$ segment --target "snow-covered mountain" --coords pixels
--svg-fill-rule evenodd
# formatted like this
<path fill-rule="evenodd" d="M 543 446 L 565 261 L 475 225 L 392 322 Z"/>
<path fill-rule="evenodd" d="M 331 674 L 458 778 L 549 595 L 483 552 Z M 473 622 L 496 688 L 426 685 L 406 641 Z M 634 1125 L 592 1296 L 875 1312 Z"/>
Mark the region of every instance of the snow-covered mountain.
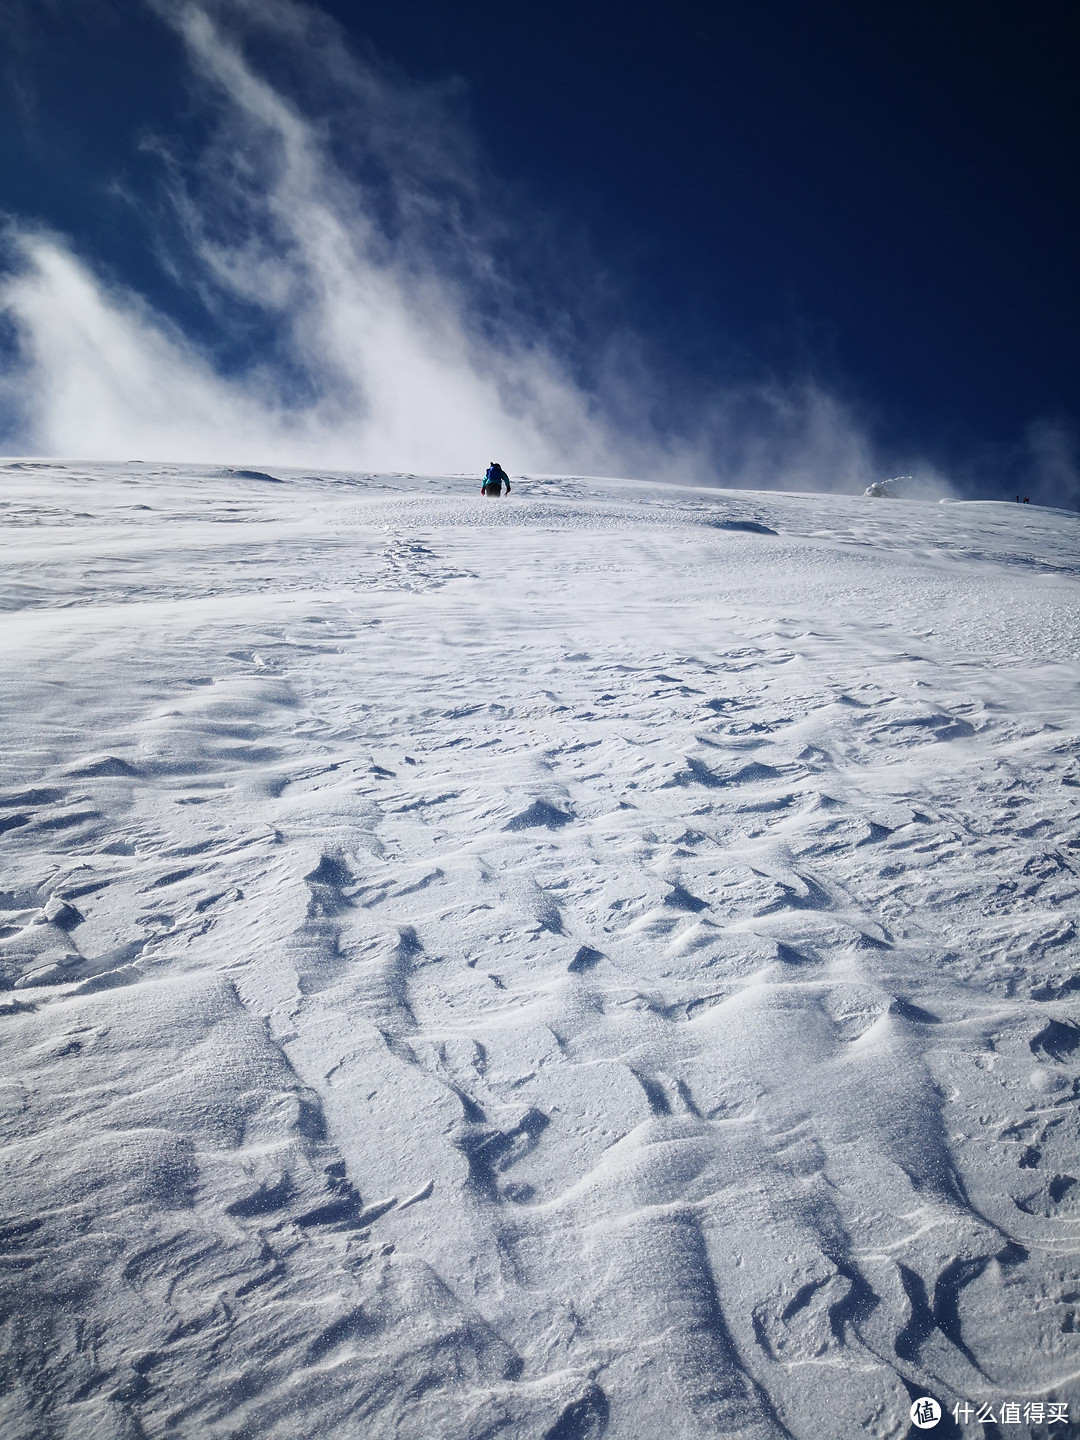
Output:
<path fill-rule="evenodd" d="M 3 468 L 2 986 L 3 1437 L 400 1437 L 404 1440 L 681 1440 L 905 1436 L 913 1398 L 958 1405 L 1029 1414 L 1000 1434 L 1063 1434 L 1036 1418 L 1080 1407 L 1080 1116 L 1078 516 L 1032 507 L 725 492 L 586 480 L 520 479 L 507 500 L 481 500 L 475 479 L 209 471 L 192 467 L 10 463 Z"/>

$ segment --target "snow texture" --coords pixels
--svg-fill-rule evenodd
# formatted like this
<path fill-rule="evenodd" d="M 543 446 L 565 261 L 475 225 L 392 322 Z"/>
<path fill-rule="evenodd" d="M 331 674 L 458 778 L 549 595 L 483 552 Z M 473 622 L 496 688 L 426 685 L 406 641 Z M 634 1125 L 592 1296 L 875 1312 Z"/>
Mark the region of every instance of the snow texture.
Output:
<path fill-rule="evenodd" d="M 188 1436 L 697 1440 L 906 1436 L 911 1398 L 1080 1400 L 1080 968 L 1077 963 L 1080 767 L 1078 517 L 1036 508 L 717 492 L 576 479 L 523 479 L 500 504 L 478 497 L 475 479 L 20 463 L 0 470 L 5 545 L 0 834 L 3 1342 L 0 1431 L 7 1440 Z"/>

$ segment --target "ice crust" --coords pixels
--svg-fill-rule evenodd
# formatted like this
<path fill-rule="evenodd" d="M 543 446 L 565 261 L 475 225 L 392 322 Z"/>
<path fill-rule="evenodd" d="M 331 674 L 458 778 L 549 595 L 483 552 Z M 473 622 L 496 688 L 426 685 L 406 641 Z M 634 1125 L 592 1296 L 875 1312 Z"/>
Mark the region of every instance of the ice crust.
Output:
<path fill-rule="evenodd" d="M 911 1397 L 994 1402 L 1035 1397 L 1080 1403 L 1080 968 L 1078 960 L 1080 519 L 1031 507 L 957 507 L 526 476 L 500 504 L 480 499 L 472 477 L 350 476 L 145 465 L 0 466 L 4 544 L 0 778 L 1 1432 L 5 1440 L 137 1436 L 624 1440 L 907 1435 Z"/>

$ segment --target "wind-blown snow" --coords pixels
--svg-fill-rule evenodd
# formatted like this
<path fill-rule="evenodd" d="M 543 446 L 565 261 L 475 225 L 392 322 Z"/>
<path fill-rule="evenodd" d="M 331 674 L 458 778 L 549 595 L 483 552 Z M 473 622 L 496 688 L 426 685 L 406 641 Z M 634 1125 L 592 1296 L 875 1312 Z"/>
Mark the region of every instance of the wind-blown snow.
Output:
<path fill-rule="evenodd" d="M 8 464 L 3 475 L 2 940 L 4 1352 L 0 1427 L 5 1436 L 533 1437 L 537 1439 L 904 1436 L 911 1399 L 1080 1401 L 1078 1112 L 1080 1059 L 1077 517 L 1040 509 L 681 490 L 579 480 L 519 480 L 509 500 L 481 501 L 473 479 L 262 473 L 172 467 Z"/>
<path fill-rule="evenodd" d="M 107 225 L 125 236 L 125 256 L 142 240 L 148 248 L 136 282 L 122 255 L 106 260 L 90 233 L 59 234 L 24 216 L 0 224 L 0 441 L 8 450 L 109 459 L 121 452 L 172 461 L 330 467 L 469 468 L 500 453 L 533 470 L 579 469 L 684 482 L 844 491 L 860 488 L 886 464 L 857 408 L 797 365 L 798 375 L 689 370 L 632 326 L 632 306 L 572 215 L 547 212 L 493 171 L 467 121 L 460 85 L 416 83 L 352 52 L 345 32 L 314 4 L 280 0 L 145 0 L 183 49 L 183 110 L 138 148 L 161 161 L 156 180 L 133 193 L 109 176 L 101 184 L 124 201 Z M 1036 466 L 1064 496 L 1070 471 L 1069 437 L 1050 427 L 1041 432 Z M 936 498 L 949 488 L 935 466 L 918 461 L 920 493 Z M 10 0 L 34 34 L 40 4 Z M 178 283 L 188 302 L 177 313 L 167 298 Z"/>

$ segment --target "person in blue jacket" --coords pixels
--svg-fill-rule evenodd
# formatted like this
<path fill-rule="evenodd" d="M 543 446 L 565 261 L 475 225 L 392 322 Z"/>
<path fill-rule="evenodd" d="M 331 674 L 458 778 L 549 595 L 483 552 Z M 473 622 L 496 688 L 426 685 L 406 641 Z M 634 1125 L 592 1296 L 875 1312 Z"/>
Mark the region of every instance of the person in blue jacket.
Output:
<path fill-rule="evenodd" d="M 511 491 L 511 487 L 509 477 L 498 462 L 492 461 L 488 468 L 481 486 L 482 495 L 490 497 L 500 497 L 504 484 L 508 495 Z"/>

